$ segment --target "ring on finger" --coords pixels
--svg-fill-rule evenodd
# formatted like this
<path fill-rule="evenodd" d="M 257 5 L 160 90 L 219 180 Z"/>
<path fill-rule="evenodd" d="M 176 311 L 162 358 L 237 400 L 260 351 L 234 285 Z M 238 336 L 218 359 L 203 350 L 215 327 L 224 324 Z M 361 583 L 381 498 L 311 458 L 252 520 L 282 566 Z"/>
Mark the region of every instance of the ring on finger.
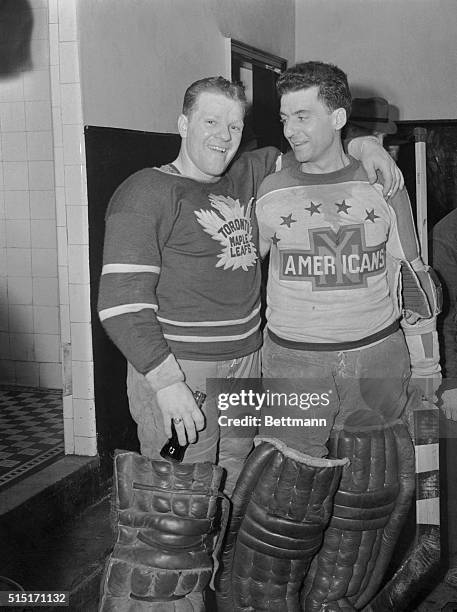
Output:
<path fill-rule="evenodd" d="M 173 420 L 174 424 L 178 425 L 179 424 L 184 420 L 180 417 L 174 417 Z"/>

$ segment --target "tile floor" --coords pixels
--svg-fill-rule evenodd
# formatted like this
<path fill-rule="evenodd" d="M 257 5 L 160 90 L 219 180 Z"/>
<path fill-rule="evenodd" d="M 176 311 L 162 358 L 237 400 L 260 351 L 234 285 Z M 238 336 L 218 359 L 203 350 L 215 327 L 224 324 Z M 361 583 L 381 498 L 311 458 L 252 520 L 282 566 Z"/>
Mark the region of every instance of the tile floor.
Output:
<path fill-rule="evenodd" d="M 0 490 L 11 485 L 41 469 L 64 455 L 63 422 L 62 393 L 58 390 L 0 385 Z"/>

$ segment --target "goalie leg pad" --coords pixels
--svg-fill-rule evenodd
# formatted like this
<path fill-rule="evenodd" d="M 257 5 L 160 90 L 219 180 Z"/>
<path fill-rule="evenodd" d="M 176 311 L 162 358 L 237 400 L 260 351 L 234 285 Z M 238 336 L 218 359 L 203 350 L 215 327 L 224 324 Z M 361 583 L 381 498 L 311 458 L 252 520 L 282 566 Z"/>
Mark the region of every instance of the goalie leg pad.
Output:
<path fill-rule="evenodd" d="M 328 522 L 331 511 L 333 496 L 341 476 L 341 470 L 348 461 L 315 458 L 290 449 L 283 443 L 273 439 L 263 439 L 252 453 L 241 474 L 232 498 L 233 506 L 233 516 L 223 563 L 224 568 L 218 583 L 218 612 L 267 611 L 300 612 L 299 592 L 310 562 L 321 546 L 323 529 Z"/>
<path fill-rule="evenodd" d="M 414 451 L 411 439 L 405 425 L 400 420 L 391 426 L 365 431 L 341 431 L 332 440 L 332 449 L 336 456 L 350 457 L 350 467 L 345 470 L 335 498 L 333 515 L 325 534 L 323 546 L 314 561 L 305 583 L 302 599 L 303 608 L 308 612 L 317 612 L 323 610 L 361 610 L 375 594 L 382 580 L 410 506 L 414 490 Z"/>
<path fill-rule="evenodd" d="M 180 464 L 164 461 L 154 461 L 136 453 L 120 451 L 116 454 L 114 462 L 113 511 L 114 526 L 116 537 L 114 548 L 106 564 L 101 588 L 100 611 L 135 612 L 144 610 L 159 612 L 194 612 L 202 610 L 202 592 L 209 582 L 213 571 L 212 549 L 218 520 L 219 498 L 219 488 L 223 469 L 210 463 Z"/>

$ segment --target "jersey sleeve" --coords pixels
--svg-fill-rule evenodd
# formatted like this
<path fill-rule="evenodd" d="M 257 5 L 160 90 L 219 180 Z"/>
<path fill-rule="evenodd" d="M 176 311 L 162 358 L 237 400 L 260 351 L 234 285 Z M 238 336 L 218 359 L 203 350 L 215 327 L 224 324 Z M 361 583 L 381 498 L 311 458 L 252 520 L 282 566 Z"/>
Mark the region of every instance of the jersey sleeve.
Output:
<path fill-rule="evenodd" d="M 99 317 L 106 332 L 130 363 L 142 374 L 155 370 L 162 375 L 157 382 L 159 388 L 180 379 L 179 368 L 171 354 L 156 316 L 158 308 L 156 290 L 160 274 L 162 249 L 173 227 L 174 213 L 157 177 L 158 171 L 148 169 L 131 176 L 118 188 L 111 200 L 107 211 L 102 273 L 100 283 L 98 305 Z"/>

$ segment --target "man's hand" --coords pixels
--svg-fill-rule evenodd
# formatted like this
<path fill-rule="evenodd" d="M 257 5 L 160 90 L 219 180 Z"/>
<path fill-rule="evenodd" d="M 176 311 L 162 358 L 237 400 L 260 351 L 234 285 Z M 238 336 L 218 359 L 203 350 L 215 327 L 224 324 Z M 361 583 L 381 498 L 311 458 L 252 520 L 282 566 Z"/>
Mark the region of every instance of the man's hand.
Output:
<path fill-rule="evenodd" d="M 457 389 L 456 388 L 452 389 L 448 389 L 444 391 L 441 396 L 441 407 L 446 417 L 447 418 L 454 421 L 457 421 Z"/>
<path fill-rule="evenodd" d="M 174 418 L 174 424 L 180 445 L 184 446 L 188 443 L 194 443 L 197 438 L 197 432 L 203 429 L 205 424 L 203 415 L 195 401 L 192 392 L 186 384 L 180 381 L 159 390 L 156 394 L 157 402 L 162 414 L 165 434 L 170 439 L 172 435 L 171 424 Z M 176 419 L 183 419 L 177 423 Z"/>
<path fill-rule="evenodd" d="M 400 170 L 393 159 L 389 154 L 375 138 L 364 138 L 360 152 L 360 161 L 368 175 L 369 183 L 374 184 L 378 179 L 377 172 L 381 173 L 383 186 L 383 195 L 386 197 L 391 197 L 395 195 L 398 190 L 404 188 L 404 179 Z"/>

